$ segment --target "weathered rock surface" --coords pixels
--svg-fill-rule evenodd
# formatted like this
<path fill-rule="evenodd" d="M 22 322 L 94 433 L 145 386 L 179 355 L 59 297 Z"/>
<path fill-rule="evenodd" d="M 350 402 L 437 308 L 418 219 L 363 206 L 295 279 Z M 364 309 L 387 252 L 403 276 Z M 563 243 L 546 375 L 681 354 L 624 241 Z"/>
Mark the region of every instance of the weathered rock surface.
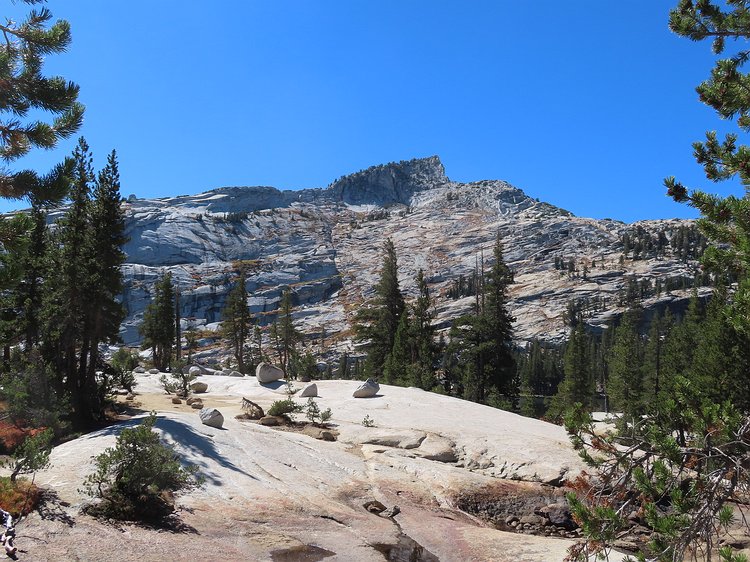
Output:
<path fill-rule="evenodd" d="M 503 181 L 450 182 L 438 157 L 433 157 L 369 168 L 336 181 L 326 189 L 281 191 L 268 187 L 225 187 L 196 195 L 128 202 L 124 301 L 128 315 L 121 332 L 126 344 L 140 341 L 137 329 L 156 280 L 165 271 L 170 271 L 181 292 L 181 315 L 184 325 L 200 328 L 204 334 L 215 330 L 240 261 L 246 270 L 249 309 L 264 325 L 273 321 L 284 285 L 293 287 L 296 325 L 306 334 L 328 333 L 328 341 L 342 351 L 356 351 L 346 335 L 351 327 L 351 308 L 372 296 L 382 259 L 382 240 L 391 237 L 399 257 L 399 282 L 409 298 L 416 294 L 416 271 L 423 269 L 436 305 L 438 327 L 445 329 L 456 316 L 471 310 L 472 297 L 451 299 L 447 292 L 460 276 L 470 277 L 480 251 L 489 256 L 497 231 L 503 236 L 508 264 L 514 269 L 516 283 L 510 288 L 510 310 L 518 320 L 514 331 L 519 341 L 539 337 L 558 341 L 567 333 L 562 316 L 570 300 L 588 301 L 587 322 L 599 327 L 623 308 L 618 302 L 630 279 L 654 285 L 659 280 L 692 278 L 697 271 L 695 262 L 683 260 L 669 247 L 657 257 L 619 262 L 623 250 L 622 235 L 642 228 L 654 239 L 674 240 L 679 228 L 692 222 L 677 220 L 644 221 L 630 225 L 615 221 L 582 218 L 526 195 L 523 191 Z M 646 309 L 671 303 L 675 306 L 686 299 L 689 291 L 673 289 L 643 300 Z M 574 264 L 575 273 L 555 267 L 556 261 Z"/>
<path fill-rule="evenodd" d="M 203 424 L 212 427 L 218 428 L 222 428 L 224 421 L 224 417 L 218 409 L 214 408 L 202 408 L 199 413 L 200 419 Z"/>
<path fill-rule="evenodd" d="M 372 428 L 352 427 L 341 428 L 340 441 L 361 444 L 380 445 L 403 449 L 415 449 L 425 440 L 426 434 L 422 431 L 406 429 Z"/>
<path fill-rule="evenodd" d="M 265 384 L 284 379 L 284 373 L 282 369 L 266 363 L 260 363 L 256 369 L 256 378 L 259 383 Z"/>
<path fill-rule="evenodd" d="M 195 415 L 174 412 L 155 377 L 137 376 L 139 396 L 145 410 L 160 409 L 155 428 L 185 462 L 198 465 L 206 484 L 177 498 L 181 521 L 196 532 L 172 533 L 132 526 L 103 524 L 81 514 L 79 508 L 87 498 L 79 492 L 84 478 L 94 469 L 92 457 L 114 444 L 118 429 L 131 426 L 138 420 L 122 422 L 53 448 L 50 468 L 37 474 L 36 483 L 49 487 L 63 503 L 48 507 L 55 516 L 43 519 L 35 512 L 24 524 L 24 532 L 41 540 L 24 542 L 28 560 L 99 560 L 102 552 L 116 547 L 119 561 L 173 559 L 176 551 L 186 558 L 201 558 L 207 551 L 220 552 L 223 560 L 298 560 L 325 550 L 332 560 L 383 561 L 383 552 L 408 545 L 442 561 L 561 562 L 572 540 L 503 532 L 486 525 L 459 509 L 455 500 L 468 490 L 487 490 L 502 484 L 506 503 L 497 507 L 498 493 L 480 495 L 474 505 L 506 520 L 507 506 L 527 488 L 538 498 L 541 490 L 555 490 L 538 482 L 558 474 L 563 466 L 572 474 L 583 468 L 560 427 L 445 396 L 384 385 L 383 397 L 373 400 L 351 400 L 351 381 L 321 380 L 319 405 L 333 410 L 333 425 L 351 435 L 375 431 L 403 436 L 384 445 L 357 445 L 353 440 L 327 442 L 291 431 L 234 420 L 234 414 L 241 412 L 241 396 L 267 409 L 279 395 L 249 378 L 211 377 L 211 395 L 227 416 L 224 431 L 210 430 Z M 505 480 L 489 475 L 486 469 L 464 467 L 460 459 L 468 444 L 481 436 L 488 437 L 486 456 L 516 466 L 514 472 L 522 481 Z M 434 436 L 454 442 L 459 462 L 449 463 L 419 457 L 416 453 Z M 386 508 L 377 516 L 362 507 L 368 501 L 378 501 Z M 367 412 L 378 422 L 376 428 L 363 428 L 360 422 Z M 533 514 L 537 501 L 527 500 L 519 517 Z M 545 506 L 560 500 L 561 491 L 542 502 Z M 408 443 L 421 441 L 420 447 L 400 448 Z"/>
<path fill-rule="evenodd" d="M 455 443 L 450 439 L 434 434 L 428 434 L 421 442 L 418 447 L 412 452 L 416 455 L 429 460 L 433 460 L 443 462 L 456 462 L 458 458 L 455 451 Z"/>

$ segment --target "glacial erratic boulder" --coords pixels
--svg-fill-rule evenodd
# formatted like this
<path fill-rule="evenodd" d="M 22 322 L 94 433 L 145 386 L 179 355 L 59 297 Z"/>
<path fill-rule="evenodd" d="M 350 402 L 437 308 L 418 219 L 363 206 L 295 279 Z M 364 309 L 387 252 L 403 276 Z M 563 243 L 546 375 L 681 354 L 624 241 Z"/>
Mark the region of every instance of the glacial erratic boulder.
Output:
<path fill-rule="evenodd" d="M 307 397 L 318 397 L 318 389 L 316 383 L 312 383 L 305 386 L 301 391 L 299 395 L 300 398 Z"/>
<path fill-rule="evenodd" d="M 365 398 L 372 397 L 376 396 L 380 388 L 379 385 L 375 379 L 369 378 L 353 392 L 353 398 Z"/>
<path fill-rule="evenodd" d="M 203 393 L 207 392 L 208 388 L 208 384 L 207 383 L 198 381 L 191 384 L 190 387 L 193 392 L 197 394 Z"/>
<path fill-rule="evenodd" d="M 194 376 L 199 376 L 204 373 L 203 372 L 199 367 L 195 366 L 191 366 L 189 369 L 189 375 Z"/>
<path fill-rule="evenodd" d="M 223 425 L 224 421 L 224 417 L 218 409 L 214 408 L 204 408 L 199 411 L 199 415 L 202 423 L 208 426 L 221 429 Z"/>
<path fill-rule="evenodd" d="M 241 406 L 243 410 L 247 415 L 248 419 L 258 420 L 264 417 L 265 414 L 261 406 L 252 401 L 248 399 L 243 397 L 242 400 Z"/>
<path fill-rule="evenodd" d="M 284 378 L 284 374 L 283 370 L 267 363 L 260 363 L 256 369 L 256 378 L 259 383 L 270 383 Z"/>

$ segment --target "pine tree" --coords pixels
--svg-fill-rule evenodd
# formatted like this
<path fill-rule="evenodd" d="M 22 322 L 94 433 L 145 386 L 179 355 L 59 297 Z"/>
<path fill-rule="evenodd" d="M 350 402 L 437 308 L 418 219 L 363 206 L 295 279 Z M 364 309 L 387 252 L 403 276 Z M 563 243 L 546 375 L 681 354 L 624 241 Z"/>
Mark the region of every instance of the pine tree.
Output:
<path fill-rule="evenodd" d="M 241 269 L 237 282 L 228 297 L 222 315 L 222 328 L 223 336 L 228 342 L 237 363 L 239 372 L 245 374 L 245 345 L 250 334 L 251 324 L 251 317 L 247 302 L 246 278 L 244 269 Z"/>
<path fill-rule="evenodd" d="M 643 394 L 643 375 L 642 371 L 643 353 L 643 345 L 638 331 L 641 315 L 641 309 L 635 308 L 626 311 L 619 326 L 615 329 L 614 342 L 609 357 L 609 384 L 608 388 L 612 406 L 616 410 L 622 412 L 629 418 L 640 415 L 643 410 L 642 404 Z"/>
<path fill-rule="evenodd" d="M 6 163 L 14 161 L 25 155 L 33 148 L 52 149 L 60 139 L 68 138 L 81 127 L 84 107 L 77 101 L 79 87 L 59 76 L 47 77 L 42 75 L 43 62 L 48 55 L 66 51 L 71 39 L 70 27 L 67 21 L 60 20 L 49 26 L 52 16 L 47 7 L 37 10 L 32 10 L 24 20 L 18 24 L 9 19 L 0 27 L 5 39 L 0 48 L 0 81 L 3 85 L 0 91 L 0 112 L 7 115 L 0 122 L 0 157 Z M 67 191 L 68 183 L 66 177 L 70 171 L 70 162 L 57 167 L 48 176 L 40 176 L 30 170 L 11 172 L 6 169 L 0 170 L 0 196 L 15 199 L 26 197 L 39 204 L 61 200 Z M 53 119 L 49 123 L 39 120 L 37 114 L 41 111 L 52 113 Z M 23 0 L 29 4 L 39 3 L 39 0 Z"/>
<path fill-rule="evenodd" d="M 565 411 L 576 403 L 581 404 L 587 411 L 591 411 L 594 404 L 595 383 L 591 368 L 592 363 L 590 355 L 589 343 L 583 323 L 578 323 L 572 330 L 565 347 L 563 362 L 564 366 L 564 377 L 553 400 L 548 413 L 551 418 L 560 418 Z"/>
<path fill-rule="evenodd" d="M 118 342 L 120 325 L 125 317 L 125 310 L 119 299 L 123 288 L 121 266 L 125 260 L 123 247 L 127 240 L 125 233 L 125 220 L 120 191 L 120 177 L 115 150 L 108 157 L 107 164 L 98 175 L 90 207 L 88 237 L 86 244 L 86 275 L 85 279 L 86 299 L 84 305 L 84 324 L 86 328 L 82 347 L 83 351 L 80 361 L 84 371 L 81 375 L 80 393 L 85 404 L 86 416 L 95 419 L 101 416 L 103 406 L 96 377 L 96 370 L 100 368 L 99 345 L 105 343 L 112 344 Z"/>
<path fill-rule="evenodd" d="M 691 365 L 688 373 L 691 383 L 713 402 L 720 403 L 728 400 L 741 411 L 750 411 L 750 391 L 748 377 L 750 370 L 750 335 L 737 330 L 727 316 L 726 311 L 729 304 L 729 297 L 726 288 L 719 286 L 706 307 L 705 316 L 699 327 L 700 333 Z"/>
<path fill-rule="evenodd" d="M 665 352 L 665 344 L 669 337 L 673 327 L 673 318 L 668 308 L 663 318 L 657 311 L 652 318 L 647 340 L 644 350 L 643 379 L 643 403 L 646 411 L 655 411 L 663 397 L 663 393 L 670 385 L 669 381 L 665 376 L 664 360 Z"/>
<path fill-rule="evenodd" d="M 173 356 L 173 349 L 175 342 L 175 318 L 174 289 L 170 273 L 165 273 L 154 287 L 154 295 L 151 303 L 146 307 L 140 329 L 143 338 L 142 349 L 152 348 L 152 359 L 155 367 L 163 371 L 168 369 Z"/>
<path fill-rule="evenodd" d="M 16 217 L 6 220 L 0 220 L 0 238 L 3 242 L 0 254 L 0 341 L 2 345 L 2 369 L 6 370 L 10 367 L 11 353 L 11 347 L 17 344 L 24 331 L 25 321 L 30 318 L 25 312 L 23 308 L 24 303 L 20 301 L 18 293 L 25 291 L 26 285 L 24 275 L 27 266 L 34 258 L 31 253 L 32 235 L 28 234 L 32 227 L 33 221 L 25 215 L 16 215 Z"/>
<path fill-rule="evenodd" d="M 500 404 L 517 406 L 519 388 L 513 352 L 512 325 L 514 319 L 507 309 L 507 289 L 512 280 L 512 275 L 504 260 L 502 243 L 498 234 L 493 250 L 494 263 L 486 276 L 481 265 L 474 314 L 466 315 L 457 319 L 451 329 L 451 341 L 448 352 L 455 357 L 450 362 L 461 374 L 461 389 L 464 399 L 484 403 L 492 396 Z"/>
<path fill-rule="evenodd" d="M 16 325 L 18 335 L 23 339 L 26 355 L 30 354 L 39 342 L 41 335 L 41 319 L 43 300 L 42 284 L 47 271 L 48 242 L 47 215 L 43 208 L 38 205 L 33 205 L 31 213 L 33 227 L 29 234 L 29 241 L 25 250 L 21 253 L 23 277 L 14 294 L 15 305 L 18 315 L 13 314 L 13 320 Z"/>
<path fill-rule="evenodd" d="M 186 347 L 188 355 L 187 360 L 187 364 L 190 364 L 192 361 L 192 355 L 195 350 L 198 349 L 198 335 L 195 329 L 187 329 L 184 334 L 186 342 Z"/>
<path fill-rule="evenodd" d="M 297 345 L 301 339 L 300 333 L 296 330 L 292 317 L 292 295 L 291 291 L 288 287 L 283 290 L 277 321 L 273 324 L 276 329 L 276 335 L 281 368 L 288 375 L 294 375 L 288 371 L 292 360 L 297 352 Z"/>
<path fill-rule="evenodd" d="M 89 213 L 91 208 L 91 191 L 95 177 L 92 165 L 92 156 L 85 139 L 80 138 L 72 157 L 74 162 L 69 208 L 58 224 L 58 231 L 50 257 L 52 263 L 44 283 L 45 303 L 45 315 L 44 354 L 54 365 L 61 382 L 65 382 L 66 392 L 71 399 L 75 417 L 83 422 L 90 414 L 85 395 L 86 360 L 89 350 L 86 345 L 91 327 L 87 312 L 88 290 L 91 284 L 88 275 L 90 255 L 88 246 L 91 240 Z"/>
<path fill-rule="evenodd" d="M 662 359 L 660 363 L 660 388 L 668 394 L 672 393 L 675 380 L 688 374 L 693 363 L 693 359 L 698 343 L 701 338 L 701 324 L 703 316 L 697 293 L 693 292 L 689 302 L 688 309 L 681 321 L 671 329 L 664 343 Z"/>
<path fill-rule="evenodd" d="M 411 332 L 411 326 L 408 307 L 403 312 L 397 328 L 392 348 L 386 359 L 383 369 L 383 382 L 386 384 L 392 384 L 404 386 L 409 384 L 412 378 L 413 360 L 412 350 L 413 348 L 413 336 Z"/>
<path fill-rule="evenodd" d="M 411 307 L 412 313 L 411 327 L 410 331 L 412 339 L 412 351 L 411 366 L 408 384 L 429 391 L 436 384 L 435 375 L 435 367 L 437 359 L 437 347 L 435 341 L 435 329 L 432 324 L 434 314 L 432 310 L 432 303 L 429 290 L 422 269 L 419 269 L 416 280 L 418 293 L 417 298 Z"/>
<path fill-rule="evenodd" d="M 722 326 L 725 320 L 736 334 L 750 336 L 750 147 L 738 143 L 739 134 L 732 132 L 720 139 L 716 131 L 709 131 L 704 142 L 694 143 L 694 155 L 710 180 L 719 181 L 737 177 L 745 188 L 744 196 L 719 197 L 700 190 L 690 191 L 673 177 L 665 179 L 668 195 L 679 202 L 686 202 L 700 211 L 699 227 L 712 242 L 701 258 L 704 266 L 718 276 L 738 279 L 736 289 L 726 304 L 715 302 L 720 315 L 711 310 L 706 326 L 709 332 L 708 357 L 697 355 L 704 352 L 686 346 L 692 337 L 689 314 L 683 323 L 688 325 L 681 335 L 675 327 L 668 339 L 690 355 L 688 359 L 673 353 L 670 363 L 675 372 L 669 390 L 656 412 L 649 412 L 629 429 L 629 439 L 638 446 L 620 451 L 609 438 L 593 440 L 589 422 L 578 415 L 569 421 L 576 445 L 591 465 L 600 468 L 588 497 L 600 500 L 593 504 L 569 497 L 576 520 L 585 521 L 588 544 L 601 549 L 626 526 L 618 511 L 623 508 L 644 512 L 653 531 L 650 543 L 639 555 L 639 559 L 677 560 L 709 553 L 720 544 L 720 533 L 733 518 L 732 501 L 743 501 L 750 482 L 746 459 L 750 443 L 748 410 L 727 400 L 717 401 L 716 396 L 704 383 L 701 362 L 706 361 L 713 373 L 710 378 L 723 376 L 727 364 L 717 355 L 722 350 L 733 354 L 733 338 Z M 681 0 L 670 14 L 671 31 L 695 41 L 712 40 L 714 54 L 722 54 L 727 39 L 750 39 L 750 14 L 746 0 Z M 735 55 L 718 60 L 709 78 L 697 88 L 700 100 L 715 109 L 725 121 L 735 120 L 740 133 L 750 132 L 750 74 L 742 70 L 750 59 L 750 51 L 740 49 Z M 729 543 L 719 548 L 719 559 L 734 562 L 746 557 L 735 556 Z M 745 345 L 734 355 L 747 365 L 750 347 Z M 687 257 L 691 251 L 689 246 L 680 247 L 681 255 Z M 743 372 L 739 384 L 747 387 L 747 371 Z M 594 455 L 585 451 L 588 445 L 595 448 Z M 586 544 L 577 551 L 584 556 Z"/>
<path fill-rule="evenodd" d="M 361 341 L 367 342 L 367 357 L 365 367 L 366 376 L 379 376 L 382 372 L 386 361 L 393 347 L 398 326 L 405 307 L 405 302 L 399 287 L 397 257 L 394 244 L 391 239 L 387 239 L 384 245 L 384 257 L 379 280 L 375 288 L 375 297 L 370 305 L 362 307 L 357 316 L 356 328 L 357 338 Z"/>

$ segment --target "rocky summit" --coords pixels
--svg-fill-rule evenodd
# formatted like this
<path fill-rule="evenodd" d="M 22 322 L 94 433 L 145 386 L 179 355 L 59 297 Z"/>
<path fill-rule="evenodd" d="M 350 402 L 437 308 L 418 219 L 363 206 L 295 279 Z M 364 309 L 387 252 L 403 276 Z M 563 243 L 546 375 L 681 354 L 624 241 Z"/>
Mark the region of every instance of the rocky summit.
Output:
<path fill-rule="evenodd" d="M 157 199 L 128 198 L 124 303 L 128 314 L 121 333 L 127 345 L 139 342 L 138 327 L 157 278 L 168 270 L 180 292 L 180 311 L 184 327 L 214 330 L 240 266 L 246 267 L 250 309 L 262 325 L 272 321 L 284 286 L 293 289 L 296 324 L 313 339 L 324 333 L 334 349 L 353 351 L 351 325 L 358 306 L 372 296 L 379 273 L 384 239 L 391 237 L 399 257 L 400 285 L 408 297 L 414 296 L 416 271 L 422 268 L 434 299 L 439 328 L 447 329 L 452 319 L 469 310 L 474 298 L 460 289 L 483 260 L 488 261 L 497 232 L 503 238 L 506 260 L 515 274 L 510 307 L 517 320 L 514 334 L 520 342 L 536 337 L 559 342 L 565 334 L 564 314 L 569 302 L 582 303 L 589 325 L 601 326 L 623 310 L 623 294 L 638 289 L 645 308 L 678 304 L 686 299 L 688 284 L 698 271 L 692 254 L 684 252 L 684 232 L 693 222 L 675 219 L 630 223 L 577 217 L 565 210 L 534 199 L 505 181 L 487 180 L 465 183 L 450 181 L 437 155 L 427 158 L 380 165 L 338 179 L 325 188 L 281 191 L 271 187 L 223 187 L 196 195 Z"/>

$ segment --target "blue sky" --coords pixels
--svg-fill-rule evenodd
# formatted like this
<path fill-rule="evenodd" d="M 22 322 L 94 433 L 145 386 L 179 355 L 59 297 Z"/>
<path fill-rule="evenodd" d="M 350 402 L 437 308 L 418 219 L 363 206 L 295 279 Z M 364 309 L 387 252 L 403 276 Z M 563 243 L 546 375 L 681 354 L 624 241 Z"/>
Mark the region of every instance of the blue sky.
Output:
<path fill-rule="evenodd" d="M 99 167 L 112 147 L 118 150 L 124 196 L 155 197 L 193 193 L 227 185 L 270 185 L 284 189 L 325 186 L 335 178 L 375 164 L 438 154 L 453 180 L 504 179 L 534 196 L 584 216 L 625 220 L 696 216 L 689 208 L 672 202 L 664 194 L 662 178 L 673 174 L 687 184 L 724 194 L 741 190 L 726 184 L 709 185 L 693 160 L 691 144 L 722 124 L 712 111 L 698 102 L 694 87 L 708 75 L 714 59 L 708 43 L 694 43 L 669 33 L 666 16 L 676 0 L 589 1 L 445 0 L 224 0 L 215 2 L 180 0 L 49 0 L 53 14 L 72 23 L 73 43 L 67 54 L 50 56 L 45 69 L 79 83 L 87 112 L 81 133 L 88 139 Z M 73 140 L 48 153 L 37 152 L 15 165 L 45 170 L 73 148 Z M 22 13 L 28 6 L 6 4 L 5 14 Z"/>

